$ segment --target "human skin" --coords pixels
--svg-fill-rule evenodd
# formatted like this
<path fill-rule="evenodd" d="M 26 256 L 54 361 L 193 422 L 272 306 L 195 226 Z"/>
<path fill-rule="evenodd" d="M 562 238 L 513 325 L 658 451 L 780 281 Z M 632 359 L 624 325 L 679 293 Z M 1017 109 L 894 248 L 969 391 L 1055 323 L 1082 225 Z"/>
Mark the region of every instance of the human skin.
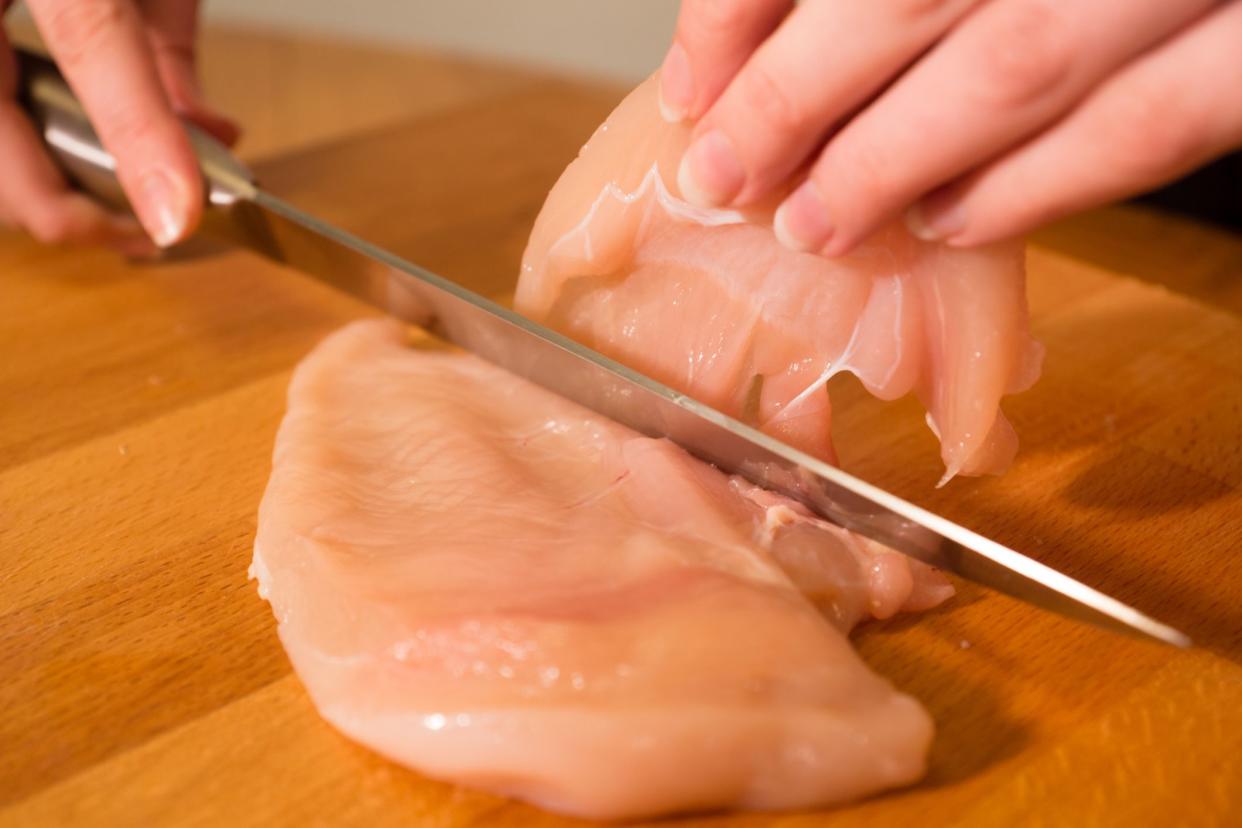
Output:
<path fill-rule="evenodd" d="M 7 174 L 0 176 L 0 224 L 21 227 L 43 242 L 53 244 L 104 244 L 132 256 L 147 256 L 186 237 L 198 223 L 204 203 L 201 176 L 180 119 L 188 118 L 229 144 L 237 139 L 237 127 L 205 105 L 196 79 L 194 43 L 199 0 L 28 0 L 27 6 L 51 54 L 85 108 L 106 147 L 117 160 L 117 175 L 138 219 L 112 213 L 71 188 L 44 149 L 36 131 L 17 102 L 18 66 L 13 48 L 0 28 L 0 156 Z M 0 0 L 1 12 L 12 0 Z"/>
<path fill-rule="evenodd" d="M 794 174 L 800 181 L 777 212 L 776 229 L 784 245 L 831 256 L 846 253 L 885 221 L 904 214 L 911 231 L 922 238 L 968 247 L 1019 234 L 1060 216 L 1156 187 L 1242 144 L 1242 2 L 1210 0 L 814 0 L 683 0 L 675 38 L 661 70 L 662 109 L 667 119 L 695 121 L 695 137 L 678 170 L 683 193 L 702 206 L 745 206 L 762 200 Z"/>

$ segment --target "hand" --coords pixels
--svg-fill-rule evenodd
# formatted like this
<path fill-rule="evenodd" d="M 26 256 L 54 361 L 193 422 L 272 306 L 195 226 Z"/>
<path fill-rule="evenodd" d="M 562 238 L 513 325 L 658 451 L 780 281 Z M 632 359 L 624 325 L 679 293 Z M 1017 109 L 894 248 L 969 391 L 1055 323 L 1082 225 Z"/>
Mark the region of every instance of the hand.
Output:
<path fill-rule="evenodd" d="M 0 223 L 17 224 L 45 243 L 103 243 L 135 257 L 155 254 L 154 244 L 168 247 L 193 231 L 201 215 L 204 196 L 198 165 L 178 116 L 188 117 L 229 144 L 237 139 L 236 127 L 204 106 L 193 63 L 198 0 L 28 0 L 27 5 L 52 55 L 85 108 L 106 147 L 117 159 L 118 177 L 140 221 L 112 213 L 70 188 L 44 149 L 33 126 L 16 103 L 17 63 L 4 31 L 0 28 L 0 168 Z M 0 0 L 1 13 L 11 0 Z"/>
<path fill-rule="evenodd" d="M 782 242 L 795 249 L 842 255 L 889 218 L 903 214 L 915 235 L 959 246 L 974 245 L 1021 233 L 1056 217 L 1152 188 L 1242 144 L 1242 0 L 804 0 L 684 0 L 673 45 L 664 62 L 661 79 L 662 109 L 667 120 L 696 119 L 695 139 L 681 164 L 679 180 L 683 196 L 704 206 L 747 205 L 770 195 L 792 175 L 800 183 L 776 211 L 775 229 Z"/>

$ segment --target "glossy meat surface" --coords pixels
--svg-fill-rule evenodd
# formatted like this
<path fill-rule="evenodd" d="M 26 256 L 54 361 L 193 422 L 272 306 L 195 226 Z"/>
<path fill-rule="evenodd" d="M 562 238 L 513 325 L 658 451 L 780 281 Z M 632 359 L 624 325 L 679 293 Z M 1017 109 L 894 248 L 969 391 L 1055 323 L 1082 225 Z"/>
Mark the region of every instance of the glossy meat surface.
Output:
<path fill-rule="evenodd" d="M 923 708 L 865 668 L 844 635 L 860 619 L 935 605 L 952 591 L 938 574 L 805 515 L 799 507 L 701 464 L 668 442 L 646 439 L 465 354 L 412 349 L 395 323 L 366 320 L 332 335 L 296 371 L 261 510 L 252 571 L 279 621 L 279 637 L 323 716 L 349 736 L 418 771 L 584 816 L 612 818 L 725 807 L 788 808 L 830 804 L 919 778 L 933 728 Z"/>
<path fill-rule="evenodd" d="M 1017 450 L 1016 436 L 998 407 L 1002 396 L 1027 388 L 1037 376 L 1043 349 L 1028 336 L 1022 244 L 1015 242 L 966 251 L 920 242 L 898 226 L 887 227 L 850 256 L 834 260 L 788 251 L 779 245 L 771 230 L 771 204 L 745 212 L 699 209 L 680 199 L 674 174 L 689 137 L 688 127 L 669 125 L 659 116 L 654 83 L 650 80 L 634 91 L 597 131 L 552 190 L 537 221 L 525 255 L 515 304 L 522 312 L 808 452 L 833 460 L 827 379 L 843 370 L 855 374 L 872 394 L 887 400 L 915 392 L 927 408 L 929 426 L 940 439 L 946 476 L 1003 471 Z"/>

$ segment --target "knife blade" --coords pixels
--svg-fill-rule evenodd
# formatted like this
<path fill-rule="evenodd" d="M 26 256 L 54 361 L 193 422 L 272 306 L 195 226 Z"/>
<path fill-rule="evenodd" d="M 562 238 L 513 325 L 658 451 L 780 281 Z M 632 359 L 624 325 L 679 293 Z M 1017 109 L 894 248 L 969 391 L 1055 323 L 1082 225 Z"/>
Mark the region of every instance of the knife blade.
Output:
<path fill-rule="evenodd" d="M 823 462 L 586 347 L 499 304 L 309 214 L 261 189 L 247 169 L 222 145 L 191 125 L 186 127 L 199 159 L 209 196 L 201 232 L 240 246 L 324 281 L 396 317 L 418 325 L 504 369 L 646 435 L 669 439 L 697 457 L 762 487 L 793 498 L 823 518 L 920 561 L 1058 614 L 1180 647 L 1191 645 L 1188 636 L 1124 603 L 1035 560 Z M 24 51 L 20 56 L 23 101 L 56 160 L 74 184 L 111 205 L 126 207 L 111 155 L 102 146 L 82 108 L 50 60 Z"/>

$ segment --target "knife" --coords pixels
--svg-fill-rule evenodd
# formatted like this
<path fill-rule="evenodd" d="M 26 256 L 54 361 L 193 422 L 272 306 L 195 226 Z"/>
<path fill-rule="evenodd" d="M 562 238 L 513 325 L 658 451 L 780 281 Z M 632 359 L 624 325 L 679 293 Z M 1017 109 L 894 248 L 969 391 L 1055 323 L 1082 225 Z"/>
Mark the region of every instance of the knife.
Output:
<path fill-rule="evenodd" d="M 827 520 L 937 568 L 1059 614 L 1180 647 L 1191 645 L 1188 636 L 1062 573 L 793 448 L 461 286 L 312 216 L 263 190 L 227 148 L 193 125 L 186 126 L 206 184 L 208 203 L 200 233 L 249 249 L 320 279 L 403 320 L 417 324 L 500 367 L 646 435 L 667 438 L 699 458 L 762 487 L 789 496 Z M 19 55 L 22 100 L 52 154 L 73 184 L 114 207 L 128 207 L 115 175 L 115 160 L 102 146 L 83 109 L 54 65 L 45 58 L 23 50 Z"/>

